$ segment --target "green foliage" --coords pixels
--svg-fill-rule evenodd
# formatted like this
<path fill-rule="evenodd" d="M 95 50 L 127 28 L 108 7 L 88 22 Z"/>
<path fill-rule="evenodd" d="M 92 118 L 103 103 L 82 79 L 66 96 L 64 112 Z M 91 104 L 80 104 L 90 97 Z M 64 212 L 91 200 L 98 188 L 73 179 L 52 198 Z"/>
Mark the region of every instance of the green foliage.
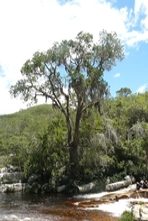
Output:
<path fill-rule="evenodd" d="M 31 59 L 26 61 L 21 70 L 22 78 L 15 85 L 11 86 L 10 92 L 14 97 L 21 96 L 24 101 L 37 102 L 40 96 L 51 100 L 52 105 L 41 105 L 30 108 L 11 115 L 4 115 L 0 116 L 0 166 L 11 164 L 19 166 L 22 171 L 27 175 L 33 173 L 48 174 L 52 176 L 60 176 L 62 172 L 69 175 L 80 174 L 79 180 L 87 177 L 92 178 L 111 176 L 116 179 L 130 173 L 136 177 L 148 174 L 148 92 L 141 94 L 132 94 L 130 88 L 124 87 L 117 91 L 117 97 L 113 98 L 109 97 L 109 88 L 103 77 L 104 71 L 109 70 L 115 65 L 118 60 L 122 60 L 124 56 L 123 46 L 115 33 L 109 33 L 102 31 L 98 42 L 94 43 L 92 34 L 80 32 L 74 40 L 64 40 L 58 44 L 56 41 L 52 47 L 45 52 L 36 52 Z"/>
<path fill-rule="evenodd" d="M 110 176 L 112 181 L 116 181 L 123 178 L 127 173 L 138 177 L 146 175 L 148 171 L 148 138 L 147 107 L 146 103 L 147 93 L 136 96 L 132 95 L 125 97 L 118 97 L 115 99 L 106 98 L 104 105 L 104 115 L 102 116 L 95 107 L 85 111 L 81 120 L 80 131 L 80 136 L 78 149 L 79 171 L 80 174 L 79 179 L 85 180 L 98 179 L 97 177 Z M 6 166 L 8 164 L 12 164 L 19 167 L 27 175 L 32 173 L 49 174 L 49 176 L 61 176 L 61 170 L 66 174 L 70 171 L 63 168 L 69 168 L 69 155 L 67 145 L 67 128 L 64 117 L 57 109 L 52 109 L 52 105 L 39 105 L 19 112 L 11 115 L 4 115 L 0 116 L 0 155 L 0 167 Z M 142 118 L 137 116 L 136 108 L 139 107 L 139 101 L 144 113 L 145 113 Z M 72 110 L 72 123 L 75 115 L 75 110 Z M 130 114 L 129 110 L 132 110 L 132 115 Z M 134 117 L 138 120 L 133 121 Z"/>
<path fill-rule="evenodd" d="M 25 164 L 25 168 L 24 169 L 26 174 L 34 172 L 34 173 L 38 173 L 42 174 L 44 173 L 48 173 L 54 176 L 54 175 L 58 175 L 59 171 L 63 167 L 67 164 L 67 153 L 65 149 L 65 145 L 64 141 L 65 135 L 65 129 L 59 121 L 63 121 L 62 120 L 56 119 L 50 122 L 46 131 L 45 131 L 41 134 L 37 135 L 35 139 L 30 142 L 30 152 Z"/>
<path fill-rule="evenodd" d="M 87 181 L 101 177 L 105 177 L 110 176 L 112 182 L 123 178 L 127 174 L 133 175 L 137 178 L 144 176 L 147 177 L 148 169 L 148 126 L 147 117 L 148 111 L 147 101 L 148 97 L 147 92 L 144 94 L 123 96 L 115 98 L 108 98 L 104 100 L 104 104 L 100 110 L 104 112 L 103 116 L 95 107 L 85 111 L 81 119 L 79 135 L 80 136 L 78 148 L 79 172 L 79 179 Z M 69 175 L 69 156 L 67 144 L 67 126 L 63 114 L 57 109 L 53 109 L 51 105 L 38 105 L 26 110 L 22 110 L 17 113 L 9 115 L 4 115 L 0 116 L 0 168 L 9 164 L 17 166 L 27 175 L 32 173 L 47 174 L 50 176 L 56 176 Z M 71 110 L 72 124 L 74 124 L 75 114 L 76 114 L 74 108 Z M 143 114 L 137 115 L 137 110 L 141 109 Z M 73 100 L 74 102 L 75 97 L 74 95 Z"/>
<path fill-rule="evenodd" d="M 123 214 L 122 214 L 120 219 L 118 220 L 121 221 L 133 221 L 134 220 L 133 217 L 132 213 L 127 211 L 124 211 Z"/>
<path fill-rule="evenodd" d="M 122 88 L 116 92 L 117 96 L 125 96 L 125 97 L 129 96 L 132 92 L 129 88 L 125 87 L 126 88 Z"/>
<path fill-rule="evenodd" d="M 78 147 L 80 140 L 80 126 L 82 118 L 86 111 L 94 106 L 101 114 L 101 108 L 104 97 L 108 95 L 108 85 L 103 78 L 103 74 L 105 70 L 109 71 L 115 65 L 118 60 L 122 60 L 124 56 L 124 51 L 123 46 L 118 38 L 116 33 L 107 33 L 104 29 L 100 34 L 98 43 L 94 43 L 92 34 L 80 32 L 74 40 L 63 40 L 61 43 L 55 42 L 52 47 L 45 52 L 38 52 L 34 53 L 33 58 L 26 61 L 21 70 L 22 75 L 22 79 L 10 88 L 10 92 L 14 97 L 21 96 L 24 101 L 38 102 L 38 96 L 43 96 L 45 100 L 50 99 L 54 107 L 58 109 L 64 115 L 67 129 L 67 145 L 69 148 L 69 153 L 72 177 L 78 174 L 77 168 L 78 170 Z"/>
<path fill-rule="evenodd" d="M 57 111 L 53 111 L 50 105 L 39 105 L 19 112 L 11 115 L 5 115 L 0 117 L 0 123 L 2 132 L 1 135 L 2 136 L 0 148 L 1 160 L 1 166 L 6 166 L 7 164 L 11 164 L 19 167 L 25 174 L 29 174 L 32 172 L 41 173 L 48 172 L 49 174 L 58 172 L 57 171 L 60 167 L 65 166 L 67 158 L 66 158 L 64 141 L 66 136 L 64 124 L 62 125 L 63 118 L 59 115 Z M 61 160 L 63 156 L 64 160 Z"/>

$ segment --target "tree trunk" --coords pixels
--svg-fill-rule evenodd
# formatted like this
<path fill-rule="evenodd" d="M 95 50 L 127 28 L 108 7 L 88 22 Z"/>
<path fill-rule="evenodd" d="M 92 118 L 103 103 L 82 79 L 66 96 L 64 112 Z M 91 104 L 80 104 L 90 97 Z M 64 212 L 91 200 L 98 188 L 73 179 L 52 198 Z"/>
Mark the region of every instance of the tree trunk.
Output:
<path fill-rule="evenodd" d="M 71 178 L 76 179 L 78 176 L 78 144 L 77 144 L 74 142 L 73 141 L 70 145 L 69 149 L 70 159 L 70 174 Z"/>
<path fill-rule="evenodd" d="M 69 151 L 70 155 L 70 161 L 71 173 L 71 177 L 75 179 L 76 178 L 77 178 L 79 174 L 78 175 L 79 170 L 78 172 L 79 165 L 78 158 L 78 153 L 79 137 L 80 121 L 82 113 L 82 108 L 83 106 L 81 100 L 82 100 L 80 96 L 79 98 L 78 105 L 76 116 L 75 125 L 74 131 L 73 140 L 70 144 L 69 147 L 70 147 Z"/>
<path fill-rule="evenodd" d="M 79 166 L 78 157 L 78 152 L 79 138 L 79 134 L 80 122 L 82 111 L 81 99 L 79 98 L 78 106 L 76 114 L 75 125 L 73 137 L 72 136 L 72 130 L 70 118 L 69 114 L 67 117 L 68 135 L 68 142 L 70 159 L 70 175 L 72 179 L 76 179 L 78 176 L 78 164 Z"/>
<path fill-rule="evenodd" d="M 77 151 L 78 147 L 78 141 L 77 143 L 75 139 L 75 141 L 73 140 L 72 139 L 72 132 L 71 121 L 69 115 L 68 115 L 67 119 L 66 119 L 68 131 L 68 141 L 69 153 L 69 157 L 70 171 L 70 175 L 72 179 L 75 179 L 77 177 L 78 171 L 78 155 Z"/>

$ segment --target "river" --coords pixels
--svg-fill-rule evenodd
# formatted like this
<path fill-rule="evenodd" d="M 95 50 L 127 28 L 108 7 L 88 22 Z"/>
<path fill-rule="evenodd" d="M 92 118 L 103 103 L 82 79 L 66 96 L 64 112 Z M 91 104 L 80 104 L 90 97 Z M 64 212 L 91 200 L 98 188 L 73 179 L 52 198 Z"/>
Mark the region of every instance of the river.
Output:
<path fill-rule="evenodd" d="M 80 196 L 73 197 L 61 194 L 51 195 L 42 195 L 15 193 L 0 193 L 0 221 L 114 221 L 119 219 L 113 217 L 113 214 L 104 211 L 97 208 L 95 209 L 91 209 L 87 208 L 87 209 L 71 206 L 65 203 L 70 200 L 75 200 L 77 197 L 80 201 Z M 89 195 L 82 195 L 83 199 Z"/>

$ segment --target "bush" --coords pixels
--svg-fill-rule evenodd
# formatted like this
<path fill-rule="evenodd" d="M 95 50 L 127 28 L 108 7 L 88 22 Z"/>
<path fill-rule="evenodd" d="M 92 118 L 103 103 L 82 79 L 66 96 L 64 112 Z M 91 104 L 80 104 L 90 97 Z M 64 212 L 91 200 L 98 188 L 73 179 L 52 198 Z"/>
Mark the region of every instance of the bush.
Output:
<path fill-rule="evenodd" d="M 133 216 L 131 212 L 126 211 L 125 210 L 122 214 L 120 219 L 118 220 L 121 221 L 133 221 Z"/>

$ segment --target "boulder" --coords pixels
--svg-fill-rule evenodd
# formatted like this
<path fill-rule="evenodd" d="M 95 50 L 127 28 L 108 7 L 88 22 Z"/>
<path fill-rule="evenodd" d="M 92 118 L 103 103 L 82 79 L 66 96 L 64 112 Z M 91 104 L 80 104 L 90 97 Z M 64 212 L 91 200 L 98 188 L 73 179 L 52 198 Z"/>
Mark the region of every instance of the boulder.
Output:
<path fill-rule="evenodd" d="M 41 188 L 41 193 L 47 193 L 52 192 L 52 188 L 50 184 L 48 183 L 46 183 L 42 185 Z"/>
<path fill-rule="evenodd" d="M 134 178 L 127 175 L 124 179 L 124 180 L 118 182 L 112 183 L 106 185 L 106 190 L 109 191 L 115 191 L 120 189 L 125 188 L 132 184 L 133 182 L 134 184 Z"/>
<path fill-rule="evenodd" d="M 17 192 L 19 192 L 24 191 L 25 187 L 26 184 L 18 183 L 14 183 L 16 184 L 1 184 L 0 187 L 0 193 Z"/>
<path fill-rule="evenodd" d="M 8 172 L 8 170 L 5 166 L 4 168 L 0 168 L 0 174 L 4 174 L 4 173 Z"/>
<path fill-rule="evenodd" d="M 65 191 L 67 187 L 66 185 L 62 185 L 62 186 L 57 187 L 57 192 L 60 193 Z"/>
<path fill-rule="evenodd" d="M 79 193 L 86 193 L 92 191 L 95 187 L 96 186 L 95 182 L 92 182 L 81 186 L 77 186 Z"/>
<path fill-rule="evenodd" d="M 31 185 L 27 183 L 25 187 L 25 191 L 24 189 L 25 193 L 30 193 L 32 188 L 32 186 Z"/>
<path fill-rule="evenodd" d="M 11 192 L 13 192 L 24 191 L 25 187 L 26 184 L 21 182 L 23 178 L 21 172 L 19 172 L 19 168 L 11 166 L 10 164 L 9 166 L 5 168 L 1 168 L 0 171 L 0 193 Z"/>
<path fill-rule="evenodd" d="M 33 182 L 35 183 L 32 183 L 30 192 L 31 190 L 32 193 L 36 193 L 36 194 L 40 192 L 41 190 L 41 186 L 38 182 Z"/>
<path fill-rule="evenodd" d="M 106 190 L 109 191 L 113 191 L 123 188 L 128 187 L 130 185 L 128 181 L 121 181 L 117 182 L 106 185 Z"/>
<path fill-rule="evenodd" d="M 140 221 L 138 220 L 143 221 L 147 221 L 148 219 L 148 204 L 146 203 L 144 204 L 137 204 L 133 205 L 132 210 L 133 216 L 135 221 Z"/>
<path fill-rule="evenodd" d="M 134 183 L 134 178 L 128 175 L 125 177 L 124 176 L 124 180 L 128 182 L 129 184 L 129 185 L 133 183 Z"/>
<path fill-rule="evenodd" d="M 21 173 L 19 172 L 14 172 L 12 173 L 4 173 L 2 177 L 1 178 L 2 183 L 5 184 L 20 183 L 21 183 L 22 177 Z"/>
<path fill-rule="evenodd" d="M 38 182 L 40 179 L 40 175 L 32 174 L 28 179 L 28 183 L 31 184 L 35 183 L 33 182 Z"/>
<path fill-rule="evenodd" d="M 136 191 L 136 184 L 134 184 L 129 187 L 125 189 L 122 191 L 107 192 L 106 194 L 101 196 L 102 197 L 93 197 L 89 199 L 84 199 L 76 202 L 75 200 L 73 203 L 74 206 L 85 207 L 97 207 L 97 209 L 100 204 L 108 204 L 112 203 L 117 202 L 120 200 L 126 199 L 137 198 L 140 196 L 140 197 L 144 197 L 145 195 L 145 191 Z"/>
<path fill-rule="evenodd" d="M 13 165 L 8 165 L 7 168 L 6 168 L 8 173 L 19 172 L 20 172 L 19 168 L 17 167 L 11 166 Z"/>

